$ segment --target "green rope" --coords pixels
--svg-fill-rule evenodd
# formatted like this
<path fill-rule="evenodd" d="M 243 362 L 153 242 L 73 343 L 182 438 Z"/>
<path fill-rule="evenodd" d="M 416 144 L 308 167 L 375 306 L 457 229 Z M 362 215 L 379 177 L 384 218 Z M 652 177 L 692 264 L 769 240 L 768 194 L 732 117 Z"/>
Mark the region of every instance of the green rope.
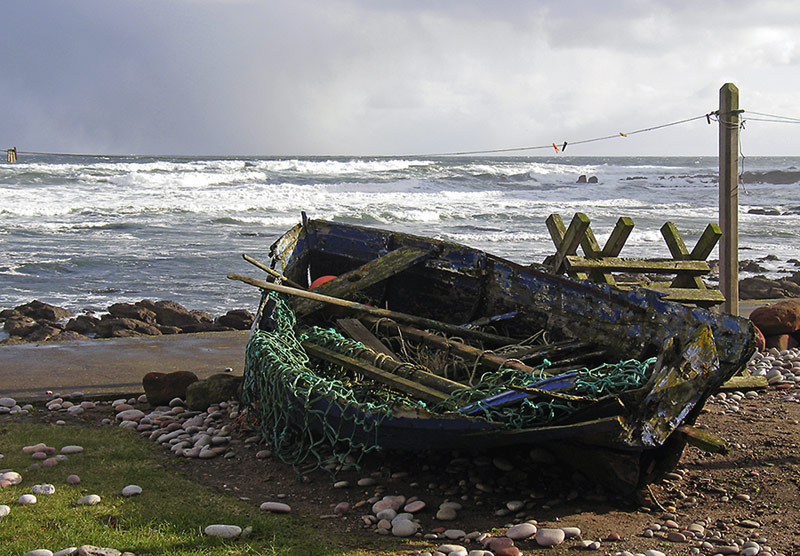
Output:
<path fill-rule="evenodd" d="M 539 395 L 535 392 L 514 407 L 490 407 L 479 404 L 486 398 L 516 388 L 524 391 L 526 386 L 546 378 L 547 360 L 532 372 L 504 369 L 484 373 L 474 386 L 453 392 L 447 399 L 428 409 L 424 403 L 328 362 L 308 357 L 301 344 L 307 340 L 352 358 L 369 349 L 361 343 L 344 337 L 335 330 L 317 327 L 298 330 L 295 317 L 288 303 L 275 293 L 269 293 L 277 301 L 274 316 L 276 325 L 273 331 L 257 330 L 247 345 L 242 400 L 251 424 L 256 427 L 280 460 L 292 465 L 299 474 L 323 468 L 331 470 L 347 462 L 357 466 L 364 454 L 380 449 L 378 435 L 381 423 L 401 407 L 427 410 L 435 414 L 451 413 L 466 405 L 478 403 L 480 409 L 477 416 L 502 424 L 508 429 L 519 429 L 545 425 L 585 407 L 603 396 L 617 394 L 644 385 L 655 359 L 640 362 L 635 360 L 580 369 L 570 390 L 554 395 Z"/>

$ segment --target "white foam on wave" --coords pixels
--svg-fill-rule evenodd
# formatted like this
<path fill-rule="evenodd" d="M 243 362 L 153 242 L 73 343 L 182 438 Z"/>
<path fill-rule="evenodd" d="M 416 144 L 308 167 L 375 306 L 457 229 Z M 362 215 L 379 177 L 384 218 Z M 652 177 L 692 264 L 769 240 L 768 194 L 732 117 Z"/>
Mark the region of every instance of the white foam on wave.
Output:
<path fill-rule="evenodd" d="M 402 159 L 365 159 L 355 158 L 353 159 L 288 159 L 264 160 L 254 163 L 258 167 L 273 172 L 324 175 L 334 176 L 341 175 L 384 172 L 394 172 L 416 167 L 425 167 L 434 163 L 426 160 Z"/>

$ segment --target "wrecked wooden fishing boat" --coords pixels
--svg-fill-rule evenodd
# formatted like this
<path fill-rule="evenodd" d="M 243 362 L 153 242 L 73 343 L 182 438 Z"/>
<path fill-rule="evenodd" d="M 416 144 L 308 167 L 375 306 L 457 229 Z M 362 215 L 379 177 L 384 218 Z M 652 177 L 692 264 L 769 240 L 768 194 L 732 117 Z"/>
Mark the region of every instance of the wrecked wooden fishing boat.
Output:
<path fill-rule="evenodd" d="M 673 468 L 687 442 L 704 442 L 702 432 L 692 426 L 708 396 L 745 366 L 755 349 L 753 328 L 748 320 L 662 300 L 658 292 L 642 289 L 625 290 L 556 276 L 463 245 L 391 231 L 305 218 L 272 245 L 269 266 L 245 257 L 267 272 L 268 280 L 228 275 L 264 290 L 247 353 L 242 401 L 277 455 L 301 470 L 357 459 L 371 450 L 480 449 L 516 445 L 542 445 L 560 459 L 623 492 L 631 492 Z"/>

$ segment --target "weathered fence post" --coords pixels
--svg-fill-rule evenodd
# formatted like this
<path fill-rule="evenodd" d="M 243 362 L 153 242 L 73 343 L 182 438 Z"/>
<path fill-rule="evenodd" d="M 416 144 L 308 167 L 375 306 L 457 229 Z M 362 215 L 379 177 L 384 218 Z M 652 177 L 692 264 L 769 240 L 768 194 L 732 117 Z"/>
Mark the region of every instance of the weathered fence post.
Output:
<path fill-rule="evenodd" d="M 735 315 L 739 315 L 738 260 L 738 159 L 740 118 L 739 101 L 739 89 L 732 83 L 726 83 L 720 88 L 719 108 L 719 222 L 722 233 L 719 250 L 720 266 L 720 288 L 726 299 L 722 306 L 722 310 Z"/>

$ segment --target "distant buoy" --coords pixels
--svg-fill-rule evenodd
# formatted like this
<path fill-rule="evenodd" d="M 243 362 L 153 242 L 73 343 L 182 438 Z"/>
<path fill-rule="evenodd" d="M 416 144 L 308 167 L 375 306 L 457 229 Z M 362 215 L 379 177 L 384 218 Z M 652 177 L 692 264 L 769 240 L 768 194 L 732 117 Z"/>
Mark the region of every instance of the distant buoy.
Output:
<path fill-rule="evenodd" d="M 337 276 L 331 275 L 325 275 L 319 277 L 313 281 L 310 285 L 309 289 L 313 289 L 326 283 L 337 278 Z"/>

